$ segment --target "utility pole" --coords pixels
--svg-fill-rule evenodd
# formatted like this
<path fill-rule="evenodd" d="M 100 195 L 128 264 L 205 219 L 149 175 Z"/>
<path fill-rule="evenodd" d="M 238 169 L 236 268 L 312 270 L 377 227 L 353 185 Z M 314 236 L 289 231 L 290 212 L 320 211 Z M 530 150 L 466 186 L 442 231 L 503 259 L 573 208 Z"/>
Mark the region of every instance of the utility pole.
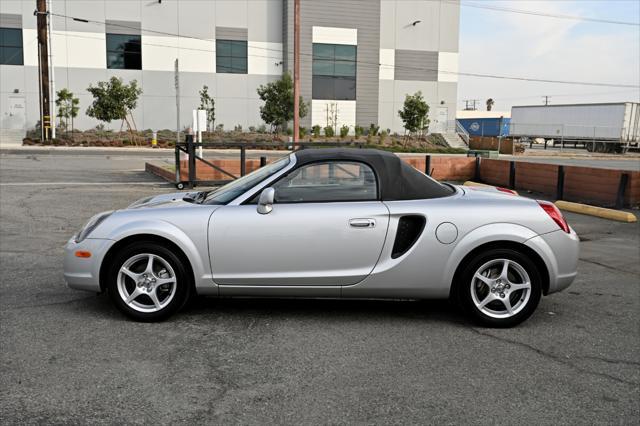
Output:
<path fill-rule="evenodd" d="M 55 96 L 55 79 L 53 55 L 53 50 L 52 45 L 53 43 L 51 26 L 52 22 L 51 16 L 47 13 L 46 17 L 47 21 L 47 33 L 49 60 L 48 59 L 50 70 L 49 76 L 50 78 L 50 112 L 51 134 L 51 140 L 56 138 Z M 52 0 L 47 0 L 47 12 L 52 11 Z"/>
<path fill-rule="evenodd" d="M 50 112 L 51 102 L 50 91 L 48 43 L 47 24 L 48 18 L 46 4 L 46 0 L 37 0 L 37 11 L 36 9 L 37 23 L 38 57 L 40 92 L 40 104 L 41 140 L 46 140 L 50 139 L 49 129 L 51 128 L 51 116 Z"/>
<path fill-rule="evenodd" d="M 549 99 L 550 97 L 546 95 L 544 97 L 543 95 L 544 101 L 544 105 L 547 106 L 549 105 Z"/>
<path fill-rule="evenodd" d="M 294 0 L 294 89 L 294 97 L 293 140 L 294 144 L 299 141 L 299 110 L 300 88 L 300 0 Z"/>

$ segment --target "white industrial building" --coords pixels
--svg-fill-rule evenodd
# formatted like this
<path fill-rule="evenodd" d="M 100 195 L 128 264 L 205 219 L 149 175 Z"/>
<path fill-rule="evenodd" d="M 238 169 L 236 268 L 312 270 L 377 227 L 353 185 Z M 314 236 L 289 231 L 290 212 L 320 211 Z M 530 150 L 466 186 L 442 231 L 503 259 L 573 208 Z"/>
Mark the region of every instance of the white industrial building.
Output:
<path fill-rule="evenodd" d="M 226 130 L 240 124 L 244 128 L 262 125 L 259 113 L 261 103 L 256 92 L 258 86 L 280 78 L 283 72 L 293 68 L 293 0 L 52 0 L 52 48 L 56 90 L 67 88 L 80 98 L 80 115 L 75 121 L 76 128 L 87 129 L 99 124 L 84 114 L 92 99 L 86 88 L 112 76 L 138 81 L 144 91 L 133 115 L 139 129 L 175 129 L 177 112 L 174 82 L 174 62 L 179 59 L 181 126 L 191 125 L 191 111 L 199 105 L 199 90 L 206 84 L 216 101 L 216 124 L 224 124 Z M 301 121 L 303 126 L 326 125 L 327 109 L 333 104 L 338 108 L 338 124 L 369 126 L 371 122 L 401 133 L 402 125 L 397 113 L 407 95 L 420 90 L 430 106 L 431 132 L 445 132 L 446 121 L 455 119 L 458 59 L 459 3 L 421 0 L 301 0 L 301 95 L 310 104 L 309 115 Z M 1 0 L 0 5 L 0 129 L 22 132 L 34 127 L 39 118 L 39 95 L 35 0 Z M 111 123 L 110 127 L 118 128 L 121 123 Z"/>

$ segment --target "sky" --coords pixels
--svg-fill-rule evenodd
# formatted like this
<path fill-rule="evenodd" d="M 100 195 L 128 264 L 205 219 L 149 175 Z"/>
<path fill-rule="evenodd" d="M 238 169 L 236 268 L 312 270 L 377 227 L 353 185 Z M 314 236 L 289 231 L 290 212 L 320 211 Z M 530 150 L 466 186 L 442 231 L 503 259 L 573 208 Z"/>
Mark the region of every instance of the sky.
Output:
<path fill-rule="evenodd" d="M 640 0 L 462 0 L 460 23 L 460 72 L 491 74 L 558 80 L 640 85 L 640 27 L 544 17 L 470 7 L 466 3 L 540 12 L 630 22 L 640 22 Z M 479 99 L 479 109 L 484 109 L 487 97 L 495 100 L 494 111 L 509 111 L 512 105 L 530 105 L 543 104 L 543 95 L 548 95 L 550 104 L 632 101 L 640 102 L 640 90 L 615 87 L 588 86 L 479 78 L 460 75 L 458 90 L 458 109 L 464 109 L 466 99 Z"/>

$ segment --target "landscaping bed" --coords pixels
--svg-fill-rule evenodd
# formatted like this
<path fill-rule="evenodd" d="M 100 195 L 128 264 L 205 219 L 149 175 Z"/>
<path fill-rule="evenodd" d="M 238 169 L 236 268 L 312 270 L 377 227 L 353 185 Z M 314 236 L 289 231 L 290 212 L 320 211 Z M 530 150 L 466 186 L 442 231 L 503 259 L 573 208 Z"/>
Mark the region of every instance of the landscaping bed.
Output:
<path fill-rule="evenodd" d="M 300 142 L 337 143 L 343 143 L 347 145 L 356 143 L 363 147 L 379 149 L 395 152 L 437 153 L 465 153 L 466 150 L 448 147 L 440 135 L 428 135 L 419 139 L 410 139 L 397 135 L 366 135 L 358 136 L 348 135 L 344 137 L 337 136 L 331 137 L 306 135 L 300 138 Z M 58 138 L 50 141 L 40 141 L 38 133 L 34 131 L 28 132 L 27 136 L 23 141 L 23 145 L 38 146 L 106 147 L 152 147 L 152 130 L 133 132 L 118 132 L 106 130 L 93 129 L 85 131 L 61 132 Z M 283 146 L 265 146 L 264 149 L 286 149 L 289 142 L 290 135 L 255 131 L 251 132 L 233 131 L 216 131 L 202 133 L 203 142 L 222 145 L 232 143 L 244 143 L 248 145 L 281 143 Z M 176 135 L 174 130 L 162 130 L 157 132 L 157 147 L 164 148 L 174 148 Z M 205 149 L 216 149 L 215 145 L 205 146 Z"/>

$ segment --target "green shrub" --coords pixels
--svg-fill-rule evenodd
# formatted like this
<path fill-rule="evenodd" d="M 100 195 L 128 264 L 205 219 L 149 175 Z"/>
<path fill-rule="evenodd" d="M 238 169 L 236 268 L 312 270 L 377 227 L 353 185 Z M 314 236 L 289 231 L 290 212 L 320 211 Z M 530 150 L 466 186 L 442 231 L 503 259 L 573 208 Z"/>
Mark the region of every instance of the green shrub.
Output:
<path fill-rule="evenodd" d="M 267 128 L 265 124 L 261 124 L 257 129 L 257 132 L 262 134 L 266 133 L 267 129 Z"/>
<path fill-rule="evenodd" d="M 312 133 L 314 138 L 316 138 L 320 137 L 321 128 L 319 125 L 316 125 L 312 126 Z"/>
<path fill-rule="evenodd" d="M 304 127 L 300 126 L 299 129 L 299 136 L 300 138 L 304 138 L 305 137 L 307 133 L 307 129 Z"/>
<path fill-rule="evenodd" d="M 235 126 L 234 129 L 235 132 L 242 132 L 243 130 L 243 129 L 242 125 L 239 124 Z"/>
<path fill-rule="evenodd" d="M 340 129 L 340 136 L 341 138 L 345 138 L 348 135 L 349 131 L 349 126 L 345 125 L 342 125 Z"/>
<path fill-rule="evenodd" d="M 324 133 L 326 137 L 333 137 L 334 135 L 334 131 L 333 127 L 329 126 L 325 126 L 327 127 L 324 127 Z"/>
<path fill-rule="evenodd" d="M 377 136 L 379 131 L 380 127 L 376 125 L 373 123 L 371 123 L 370 126 L 369 131 L 369 135 L 373 136 Z"/>
<path fill-rule="evenodd" d="M 286 133 L 288 136 L 292 136 L 293 134 L 293 130 L 292 128 L 288 128 L 286 129 Z"/>
<path fill-rule="evenodd" d="M 388 132 L 384 130 L 380 132 L 379 139 L 379 143 L 382 144 L 383 144 L 388 135 Z"/>
<path fill-rule="evenodd" d="M 224 125 L 225 124 L 221 123 L 216 126 L 216 131 L 219 132 L 223 132 L 224 130 Z"/>
<path fill-rule="evenodd" d="M 254 126 L 249 126 L 249 130 L 251 133 L 255 133 L 256 131 L 256 127 Z"/>
<path fill-rule="evenodd" d="M 363 135 L 364 131 L 363 127 L 358 125 L 356 125 L 354 129 L 354 131 L 356 138 L 357 138 Z"/>

